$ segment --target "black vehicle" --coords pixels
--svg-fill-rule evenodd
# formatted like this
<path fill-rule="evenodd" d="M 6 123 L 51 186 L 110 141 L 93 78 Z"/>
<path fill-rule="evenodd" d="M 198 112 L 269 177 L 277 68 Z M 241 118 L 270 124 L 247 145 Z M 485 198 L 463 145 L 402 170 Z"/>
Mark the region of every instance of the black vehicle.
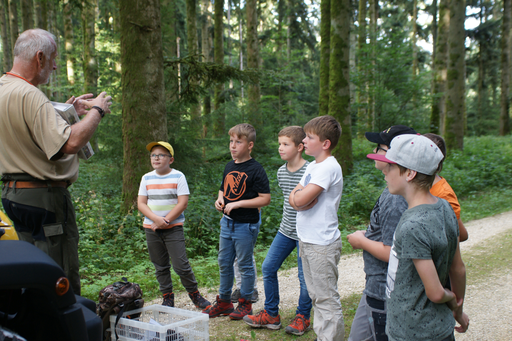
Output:
<path fill-rule="evenodd" d="M 0 245 L 0 338 L 11 333 L 20 336 L 29 341 L 49 340 L 56 341 L 102 341 L 102 320 L 95 314 L 96 303 L 74 294 L 62 269 L 46 254 L 30 243 L 14 240 L 1 240 Z M 16 340 L 16 336 L 10 338 Z"/>

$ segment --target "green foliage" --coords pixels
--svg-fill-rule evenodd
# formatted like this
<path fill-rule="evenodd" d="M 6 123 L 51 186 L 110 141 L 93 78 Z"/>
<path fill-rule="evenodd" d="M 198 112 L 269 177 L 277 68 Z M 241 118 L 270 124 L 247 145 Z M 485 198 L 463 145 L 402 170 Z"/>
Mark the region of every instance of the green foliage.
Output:
<path fill-rule="evenodd" d="M 407 31 L 392 29 L 384 32 L 385 36 L 377 41 L 376 46 L 366 45 L 361 55 L 361 72 L 354 70 L 351 74 L 351 81 L 355 83 L 360 94 L 375 98 L 375 130 L 379 131 L 397 123 L 414 127 L 418 131 L 428 131 L 430 116 L 430 73 L 424 69 L 420 69 L 420 74 L 416 77 L 412 78 L 412 48 L 411 43 L 407 38 Z M 357 122 L 357 116 L 352 116 L 354 123 L 357 127 L 357 131 L 364 132 L 366 122 Z M 365 107 L 369 103 L 354 103 L 354 109 Z M 372 53 L 375 53 L 375 60 L 372 60 Z"/>
<path fill-rule="evenodd" d="M 237 68 L 224 64 L 217 64 L 209 62 L 199 62 L 200 55 L 194 55 L 181 58 L 171 58 L 164 61 L 165 66 L 170 68 L 174 71 L 166 74 L 171 77 L 175 76 L 175 81 L 178 82 L 177 73 L 178 67 L 181 67 L 183 71 L 181 78 L 184 85 L 180 93 L 171 93 L 171 96 L 175 96 L 185 103 L 197 103 L 197 99 L 198 95 L 206 95 L 208 90 L 217 83 L 224 83 L 230 80 L 237 80 L 247 82 L 251 84 L 257 83 L 261 75 L 261 71 L 251 69 L 243 71 Z"/>
<path fill-rule="evenodd" d="M 462 198 L 492 188 L 502 188 L 512 186 L 512 169 L 510 166 L 512 163 L 512 136 L 502 137 L 484 136 L 476 138 L 466 138 L 464 142 L 465 146 L 464 152 L 456 151 L 449 155 L 443 166 L 441 176 L 445 177 L 458 196 Z"/>

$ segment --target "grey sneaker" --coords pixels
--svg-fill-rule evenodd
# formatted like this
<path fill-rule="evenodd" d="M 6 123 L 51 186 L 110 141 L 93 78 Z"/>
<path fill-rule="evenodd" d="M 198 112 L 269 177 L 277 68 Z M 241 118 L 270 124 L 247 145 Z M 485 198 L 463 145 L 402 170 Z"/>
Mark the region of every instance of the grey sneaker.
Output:
<path fill-rule="evenodd" d="M 254 303 L 255 303 L 259 300 L 259 296 L 258 291 L 257 289 L 254 289 L 252 296 L 251 302 Z"/>
<path fill-rule="evenodd" d="M 241 297 L 240 289 L 235 289 L 232 293 L 231 298 L 231 302 L 234 303 L 238 303 L 238 301 Z"/>

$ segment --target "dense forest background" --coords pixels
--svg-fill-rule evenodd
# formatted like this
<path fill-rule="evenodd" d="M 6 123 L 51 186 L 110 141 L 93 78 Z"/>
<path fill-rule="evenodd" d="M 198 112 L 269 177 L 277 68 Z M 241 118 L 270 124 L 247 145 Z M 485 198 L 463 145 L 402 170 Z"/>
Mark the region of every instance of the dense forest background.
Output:
<path fill-rule="evenodd" d="M 411 1 L 341 0 L 304 1 L 300 0 L 225 0 L 213 2 L 209 0 L 0 0 L 0 15 L 2 43 L 1 64 L 5 73 L 11 68 L 13 44 L 21 31 L 34 27 L 44 28 L 56 35 L 59 47 L 59 67 L 44 90 L 53 101 L 64 101 L 72 94 L 106 91 L 113 96 L 116 104 L 111 115 L 102 124 L 93 140 L 96 152 L 124 156 L 123 190 L 125 211 L 134 203 L 138 181 L 148 165 L 141 165 L 145 142 L 157 139 L 166 140 L 188 151 L 178 156 L 178 163 L 200 164 L 223 154 L 216 147 L 224 142 L 227 129 L 237 123 L 246 121 L 256 126 L 259 137 L 256 152 L 268 152 L 268 143 L 284 125 L 303 124 L 316 115 L 331 114 L 342 123 L 343 135 L 335 154 L 347 175 L 353 169 L 352 139 L 363 135 L 365 131 L 383 130 L 393 124 L 409 125 L 422 132 L 436 132 L 444 136 L 450 150 L 463 148 L 463 137 L 490 134 L 507 135 L 510 131 L 510 1 L 458 0 Z"/>
<path fill-rule="evenodd" d="M 271 180 L 272 205 L 264 210 L 260 243 L 267 246 L 279 225 L 282 201 L 274 172 L 283 163 L 276 151 L 277 133 L 286 125 L 302 125 L 315 116 L 329 114 L 337 118 L 343 127 L 343 135 L 334 153 L 343 168 L 346 183 L 340 210 L 340 229 L 360 226 L 367 218 L 382 187 L 382 178 L 363 157 L 373 148 L 363 137 L 365 131 L 379 131 L 395 124 L 411 125 L 419 132 L 437 132 L 445 137 L 453 164 L 446 169 L 457 181 L 452 186 L 460 196 L 469 196 L 481 190 L 511 186 L 510 159 L 506 153 L 510 151 L 511 1 L 459 0 L 320 0 L 86 0 L 0 0 L 1 65 L 3 72 L 11 70 L 13 45 L 20 32 L 33 27 L 45 28 L 56 36 L 58 46 L 58 69 L 53 73 L 49 84 L 41 87 L 51 100 L 63 102 L 72 95 L 105 91 L 113 97 L 112 113 L 105 116 L 91 141 L 97 154 L 89 161 L 82 162 L 80 179 L 72 188 L 81 231 L 80 251 L 82 278 L 95 290 L 105 282 L 97 282 L 92 286 L 92 279 L 111 270 L 146 273 L 152 265 L 138 262 L 146 251 L 140 218 L 135 202 L 141 175 L 151 170 L 145 144 L 156 139 L 170 141 L 176 152 L 175 167 L 186 174 L 191 190 L 187 219 L 187 246 L 191 257 L 204 257 L 205 268 L 214 268 L 219 216 L 213 207 L 224 164 L 230 159 L 227 130 L 236 123 L 249 122 L 256 127 L 258 135 L 253 156 L 264 165 Z M 482 135 L 509 135 L 502 140 Z M 156 290 L 154 280 L 146 285 Z M 479 164 L 485 171 L 472 170 Z"/>

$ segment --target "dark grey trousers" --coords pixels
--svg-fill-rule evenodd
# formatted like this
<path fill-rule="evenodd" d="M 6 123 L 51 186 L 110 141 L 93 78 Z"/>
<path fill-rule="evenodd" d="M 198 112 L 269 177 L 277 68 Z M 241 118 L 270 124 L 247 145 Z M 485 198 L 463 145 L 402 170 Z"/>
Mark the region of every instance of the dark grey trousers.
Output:
<path fill-rule="evenodd" d="M 183 226 L 176 226 L 169 229 L 159 229 L 155 231 L 145 228 L 148 248 L 150 258 L 155 267 L 155 274 L 160 286 L 160 290 L 163 294 L 173 292 L 173 287 L 170 270 L 171 264 L 186 290 L 191 293 L 197 290 L 197 282 L 194 274 L 186 254 L 185 240 L 184 235 Z"/>

